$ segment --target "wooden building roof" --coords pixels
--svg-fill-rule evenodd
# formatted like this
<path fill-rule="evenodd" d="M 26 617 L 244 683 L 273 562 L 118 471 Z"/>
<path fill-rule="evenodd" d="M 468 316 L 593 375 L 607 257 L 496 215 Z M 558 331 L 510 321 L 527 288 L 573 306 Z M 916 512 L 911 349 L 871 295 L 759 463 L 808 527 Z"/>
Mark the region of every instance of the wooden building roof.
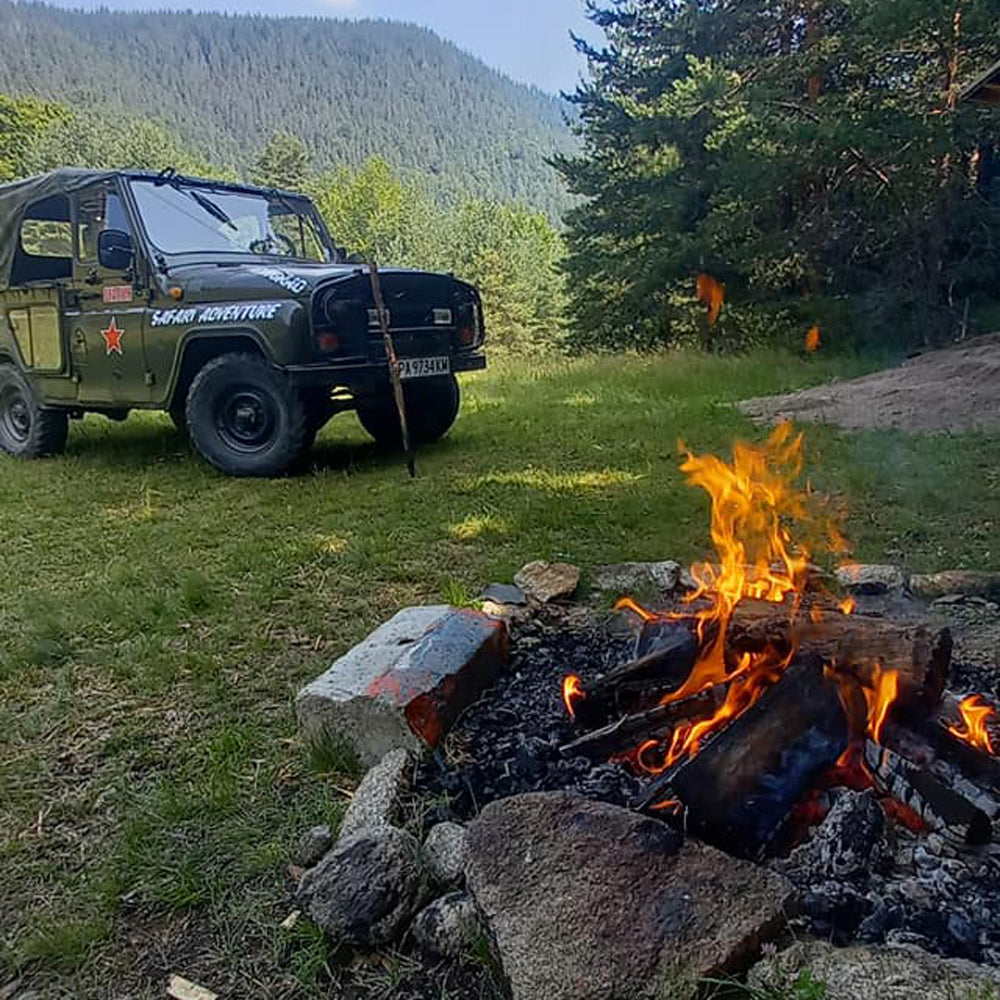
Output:
<path fill-rule="evenodd" d="M 993 67 L 972 83 L 963 89 L 959 97 L 960 101 L 1000 106 L 1000 62 L 997 62 Z"/>

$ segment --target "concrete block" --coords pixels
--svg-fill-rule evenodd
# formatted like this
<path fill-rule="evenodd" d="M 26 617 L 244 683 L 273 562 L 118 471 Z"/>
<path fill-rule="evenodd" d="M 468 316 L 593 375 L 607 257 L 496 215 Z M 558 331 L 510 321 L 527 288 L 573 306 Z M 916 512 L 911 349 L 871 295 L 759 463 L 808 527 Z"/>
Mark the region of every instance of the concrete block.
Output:
<path fill-rule="evenodd" d="M 365 767 L 373 765 L 390 751 L 399 748 L 417 751 L 436 746 L 463 709 L 476 699 L 496 678 L 509 653 L 505 622 L 473 610 L 442 606 L 413 607 L 400 612 L 337 661 L 325 673 L 301 690 L 295 702 L 300 725 L 307 737 L 332 732 L 347 740 Z"/>

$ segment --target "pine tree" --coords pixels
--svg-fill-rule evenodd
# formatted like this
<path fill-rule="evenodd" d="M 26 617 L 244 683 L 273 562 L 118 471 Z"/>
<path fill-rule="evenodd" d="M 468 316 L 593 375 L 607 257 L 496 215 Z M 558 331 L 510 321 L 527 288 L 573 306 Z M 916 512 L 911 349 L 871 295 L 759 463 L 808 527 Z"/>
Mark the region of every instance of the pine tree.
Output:
<path fill-rule="evenodd" d="M 579 343 L 606 346 L 659 343 L 696 331 L 695 274 L 708 273 L 728 286 L 722 323 L 722 341 L 770 327 L 777 313 L 804 331 L 823 313 L 824 323 L 924 340 L 946 334 L 957 320 L 955 304 L 965 296 L 995 294 L 983 277 L 998 261 L 996 180 L 983 174 L 998 144 L 998 122 L 956 103 L 957 86 L 994 58 L 1000 32 L 989 0 L 768 0 L 760 3 L 619 0 L 594 14 L 609 36 L 607 49 L 590 52 L 593 81 L 577 93 L 585 154 L 558 162 L 573 190 L 588 200 L 571 215 L 568 242 L 575 335 Z"/>
<path fill-rule="evenodd" d="M 255 184 L 291 191 L 301 191 L 305 189 L 311 172 L 310 157 L 305 145 L 299 137 L 289 132 L 279 131 L 273 135 L 250 171 L 250 178 Z"/>

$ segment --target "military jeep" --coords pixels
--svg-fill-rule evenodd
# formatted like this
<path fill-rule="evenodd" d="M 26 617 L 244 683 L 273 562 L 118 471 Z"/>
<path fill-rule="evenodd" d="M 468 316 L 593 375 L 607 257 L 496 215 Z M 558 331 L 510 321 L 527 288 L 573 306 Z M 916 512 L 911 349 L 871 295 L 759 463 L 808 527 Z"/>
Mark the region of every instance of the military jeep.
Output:
<path fill-rule="evenodd" d="M 368 268 L 351 260 L 333 241 L 313 203 L 299 193 L 183 177 L 173 172 L 101 172 L 66 169 L 0 187 L 0 449 L 24 459 L 57 454 L 65 448 L 69 420 L 91 412 L 122 420 L 134 409 L 165 410 L 202 456 L 225 474 L 273 477 L 287 470 L 310 448 L 318 431 L 338 412 L 354 409 L 366 430 L 382 445 L 398 446 L 401 434 L 381 325 Z M 380 270 L 384 304 L 400 364 L 410 436 L 417 443 L 432 442 L 448 432 L 460 409 L 456 373 L 485 368 L 483 310 L 477 289 L 450 276 L 398 269 Z"/>

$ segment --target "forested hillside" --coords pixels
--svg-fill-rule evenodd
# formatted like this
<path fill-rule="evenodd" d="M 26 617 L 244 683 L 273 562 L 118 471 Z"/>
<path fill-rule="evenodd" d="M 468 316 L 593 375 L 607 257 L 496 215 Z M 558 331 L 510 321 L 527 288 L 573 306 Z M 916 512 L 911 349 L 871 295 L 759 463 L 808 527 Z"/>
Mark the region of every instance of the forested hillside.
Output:
<path fill-rule="evenodd" d="M 555 218 L 568 204 L 563 183 L 544 158 L 573 149 L 574 141 L 564 121 L 564 107 L 558 99 L 508 80 L 426 29 L 394 23 L 176 13 L 87 13 L 0 0 L 0 94 L 42 97 L 113 122 L 122 111 L 157 122 L 201 159 L 243 173 L 253 164 L 274 132 L 290 132 L 302 138 L 317 172 L 332 166 L 358 166 L 371 156 L 380 156 L 404 175 L 423 176 L 433 194 L 453 200 L 463 196 L 520 201 Z"/>

